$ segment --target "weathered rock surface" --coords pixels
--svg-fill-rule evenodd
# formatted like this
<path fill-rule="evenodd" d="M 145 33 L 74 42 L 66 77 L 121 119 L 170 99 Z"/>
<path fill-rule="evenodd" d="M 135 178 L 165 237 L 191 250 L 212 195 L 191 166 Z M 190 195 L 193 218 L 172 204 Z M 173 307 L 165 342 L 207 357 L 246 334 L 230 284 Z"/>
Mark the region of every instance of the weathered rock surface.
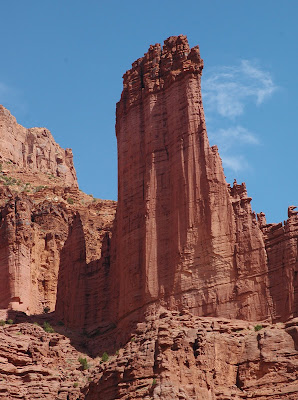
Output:
<path fill-rule="evenodd" d="M 23 173 L 35 174 L 40 172 L 50 174 L 56 177 L 62 178 L 66 186 L 78 186 L 77 182 L 76 173 L 73 164 L 73 158 L 71 149 L 62 149 L 54 140 L 50 132 L 44 128 L 35 128 L 27 129 L 18 124 L 14 118 L 7 109 L 0 105 L 0 161 L 10 163 L 15 166 Z"/>
<path fill-rule="evenodd" d="M 25 322 L 19 324 L 5 325 L 0 328 L 0 399 L 7 400 L 17 399 L 28 400 L 39 399 L 56 400 L 76 400 L 80 398 L 80 389 L 85 386 L 88 382 L 94 362 L 85 354 L 75 349 L 71 344 L 70 339 L 65 336 L 58 333 L 46 333 L 43 328 L 37 324 Z M 84 371 L 78 357 L 85 358 L 90 366 Z"/>
<path fill-rule="evenodd" d="M 263 214 L 259 216 L 259 223 L 263 232 L 268 260 L 268 271 L 270 290 L 274 306 L 274 321 L 285 321 L 290 318 L 298 316 L 298 213 L 295 206 L 290 206 L 288 210 L 288 220 L 283 224 L 267 224 Z"/>
<path fill-rule="evenodd" d="M 9 308 L 30 313 L 42 313 L 45 308 L 51 310 L 55 309 L 60 255 L 68 235 L 69 228 L 76 213 L 81 215 L 86 252 L 85 263 L 100 259 L 102 243 L 106 235 L 111 229 L 116 207 L 116 202 L 98 200 L 79 191 L 74 170 L 70 149 L 65 151 L 56 144 L 49 131 L 36 128 L 29 130 L 20 126 L 7 110 L 0 106 L 0 127 L 1 131 L 0 150 L 0 258 L 0 308 Z"/>
<path fill-rule="evenodd" d="M 166 39 L 164 46 L 154 45 L 124 76 L 124 89 L 117 110 L 116 130 L 118 143 L 119 201 L 115 220 L 116 203 L 94 199 L 78 190 L 70 149 L 63 151 L 54 141 L 50 133 L 42 128 L 24 129 L 4 108 L 0 107 L 0 155 L 2 168 L 0 174 L 0 306 L 0 319 L 7 319 L 14 309 L 28 314 L 41 313 L 45 307 L 56 313 L 37 317 L 41 320 L 48 318 L 57 324 L 56 329 L 71 337 L 71 342 L 62 335 L 45 333 L 40 327 L 30 325 L 26 314 L 18 314 L 19 324 L 0 327 L 0 399 L 101 399 L 228 400 L 232 399 L 297 400 L 298 332 L 298 288 L 298 216 L 294 206 L 289 207 L 289 220 L 283 224 L 267 224 L 265 215 L 252 212 L 245 184 L 227 185 L 217 147 L 209 147 L 201 96 L 201 76 L 203 63 L 197 46 L 190 50 L 185 35 Z M 78 350 L 83 346 L 94 359 L 88 372 L 78 371 Z M 108 361 L 97 359 L 105 350 L 110 354 Z"/>
<path fill-rule="evenodd" d="M 182 36 L 167 38 L 162 49 L 160 45 L 151 46 L 143 58 L 136 61 L 124 76 L 123 93 L 117 107 L 116 129 L 118 145 L 119 192 L 115 231 L 112 243 L 113 252 L 111 265 L 114 299 L 113 306 L 114 320 L 120 320 L 145 304 L 157 302 L 172 309 L 188 308 L 194 315 L 216 316 L 254 320 L 271 318 L 271 300 L 268 288 L 267 258 L 262 233 L 252 212 L 245 185 L 234 184 L 232 188 L 227 185 L 217 147 L 209 147 L 201 96 L 201 76 L 203 65 L 198 46 L 190 50 L 186 37 Z"/>
<path fill-rule="evenodd" d="M 153 311 L 151 316 L 149 310 L 144 322 L 138 324 L 127 344 L 117 352 L 117 357 L 94 370 L 90 384 L 84 391 L 88 400 L 102 399 L 109 400 L 119 399 L 208 400 L 253 399 L 264 400 L 297 399 L 298 395 L 297 373 L 298 369 L 298 356 L 293 339 L 283 324 L 272 325 L 268 324 L 260 325 L 243 321 L 212 318 L 198 318 L 187 312 L 181 313 L 165 310 Z M 292 323 L 297 327 L 297 321 Z"/>

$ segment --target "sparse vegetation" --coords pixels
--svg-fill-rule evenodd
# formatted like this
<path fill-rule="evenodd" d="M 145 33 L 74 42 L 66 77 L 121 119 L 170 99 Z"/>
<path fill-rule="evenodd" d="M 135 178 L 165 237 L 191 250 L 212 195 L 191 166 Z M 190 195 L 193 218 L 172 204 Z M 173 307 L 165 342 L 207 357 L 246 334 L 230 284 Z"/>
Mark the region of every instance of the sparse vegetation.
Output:
<path fill-rule="evenodd" d="M 135 342 L 136 340 L 135 336 L 134 338 L 133 336 L 130 340 L 131 342 Z"/>
<path fill-rule="evenodd" d="M 0 320 L 0 326 L 4 326 L 6 323 L 4 320 Z"/>
<path fill-rule="evenodd" d="M 5 322 L 8 324 L 12 324 L 15 322 L 11 319 L 9 319 Z"/>
<path fill-rule="evenodd" d="M 119 354 L 119 350 L 116 350 L 115 355 L 118 356 Z"/>
<path fill-rule="evenodd" d="M 48 333 L 53 333 L 55 332 L 53 328 L 48 322 L 44 322 L 43 327 L 44 331 Z"/>
<path fill-rule="evenodd" d="M 37 326 L 40 326 L 38 322 L 34 322 L 33 324 Z"/>
<path fill-rule="evenodd" d="M 107 352 L 104 352 L 101 358 L 101 359 L 103 362 L 107 362 L 109 359 L 109 354 L 108 356 Z"/>
<path fill-rule="evenodd" d="M 47 314 L 48 312 L 49 314 L 50 309 L 49 305 L 48 307 L 47 305 L 45 308 L 44 306 L 43 312 Z"/>
<path fill-rule="evenodd" d="M 152 382 L 152 386 L 156 386 L 157 385 L 157 381 L 155 377 Z"/>
<path fill-rule="evenodd" d="M 89 367 L 88 363 L 86 358 L 79 357 L 78 361 L 79 361 L 81 365 L 83 370 L 87 370 Z"/>
<path fill-rule="evenodd" d="M 2 182 L 7 186 L 14 185 L 18 183 L 18 180 L 14 178 L 3 175 L 1 177 Z"/>
<path fill-rule="evenodd" d="M 262 325 L 256 325 L 254 328 L 254 329 L 256 332 L 261 330 L 263 327 Z"/>
<path fill-rule="evenodd" d="M 74 388 L 77 388 L 79 386 L 78 382 L 74 382 L 73 385 Z"/>
<path fill-rule="evenodd" d="M 74 200 L 71 198 L 67 198 L 68 205 L 69 204 L 74 204 Z"/>

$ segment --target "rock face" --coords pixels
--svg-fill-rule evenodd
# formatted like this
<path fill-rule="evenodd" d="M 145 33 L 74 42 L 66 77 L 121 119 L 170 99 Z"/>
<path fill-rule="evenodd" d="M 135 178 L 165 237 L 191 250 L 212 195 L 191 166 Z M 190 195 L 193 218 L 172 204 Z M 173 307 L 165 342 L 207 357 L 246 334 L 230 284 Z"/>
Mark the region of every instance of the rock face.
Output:
<path fill-rule="evenodd" d="M 76 173 L 73 164 L 73 158 L 71 149 L 62 149 L 54 140 L 51 134 L 47 129 L 41 128 L 35 128 L 27 129 L 18 124 L 14 118 L 7 109 L 0 105 L 0 161 L 5 161 L 11 163 L 24 172 L 33 174 L 43 172 L 54 176 L 63 178 L 66 186 L 77 186 L 77 182 Z"/>
<path fill-rule="evenodd" d="M 185 35 L 166 39 L 163 47 L 155 44 L 124 76 L 124 89 L 117 110 L 116 128 L 118 147 L 119 189 L 117 211 L 115 202 L 96 200 L 78 190 L 70 149 L 63 151 L 54 141 L 49 131 L 40 128 L 26 129 L 17 124 L 8 111 L 0 106 L 0 309 L 0 342 L 0 398 L 9 399 L 112 400 L 116 399 L 211 400 L 249 399 L 293 400 L 298 398 L 297 374 L 298 356 L 298 301 L 298 214 L 294 206 L 289 206 L 289 219 L 283 224 L 267 224 L 265 215 L 252 212 L 245 184 L 227 185 L 217 147 L 209 147 L 201 96 L 201 77 L 203 63 L 197 46 L 190 50 Z M 47 333 L 32 323 L 34 318 L 55 324 L 56 333 Z M 80 366 L 78 348 L 90 354 L 88 372 Z M 40 314 L 55 308 L 55 312 L 32 317 L 25 314 Z M 16 314 L 16 325 L 7 319 Z"/>
<path fill-rule="evenodd" d="M 263 214 L 259 216 L 259 223 L 263 232 L 265 241 L 268 260 L 270 291 L 273 300 L 274 308 L 274 321 L 285 321 L 290 318 L 298 316 L 298 212 L 294 210 L 297 208 L 291 205 L 288 210 L 288 219 L 283 226 L 283 223 L 275 224 L 267 224 Z"/>
<path fill-rule="evenodd" d="M 80 389 L 84 387 L 90 375 L 93 364 L 89 357 L 75 349 L 71 344 L 70 339 L 65 336 L 58 333 L 48 333 L 37 323 L 22 322 L 22 323 L 0 326 L 0 400 L 7 400 L 20 399 L 27 400 L 42 399 L 51 400 L 55 399 L 60 400 L 76 400 L 80 398 Z M 89 369 L 83 370 L 78 357 L 86 358 L 89 363 Z"/>
<path fill-rule="evenodd" d="M 117 107 L 116 131 L 118 146 L 118 167 L 119 185 L 115 235 L 112 244 L 114 249 L 111 270 L 113 274 L 116 313 L 114 317 L 116 321 L 145 305 L 157 302 L 172 309 L 188 308 L 194 315 L 215 316 L 253 320 L 271 318 L 271 300 L 268 288 L 268 277 L 267 260 L 262 233 L 252 212 L 245 185 L 234 184 L 232 188 L 226 184 L 221 161 L 217 148 L 209 146 L 201 97 L 201 76 L 203 65 L 198 46 L 190 50 L 186 37 L 182 35 L 165 40 L 163 48 L 158 44 L 150 48 L 143 58 L 137 60 L 124 76 L 123 93 Z"/>
<path fill-rule="evenodd" d="M 274 325 L 259 325 L 243 321 L 207 317 L 198 318 L 187 312 L 179 313 L 161 309 L 147 314 L 144 321 L 138 324 L 127 344 L 117 352 L 117 358 L 112 357 L 107 364 L 94 371 L 90 385 L 84 390 L 87 400 L 103 399 L 108 400 L 121 399 L 206 400 L 250 399 L 267 400 L 292 400 L 297 399 L 298 393 L 297 377 L 298 357 L 293 338 L 288 332 L 290 328 L 282 324 Z M 298 323 L 293 321 L 294 326 Z"/>
<path fill-rule="evenodd" d="M 100 201 L 79 191 L 70 148 L 64 151 L 57 145 L 49 131 L 40 128 L 26 129 L 19 125 L 7 110 L 0 106 L 0 127 L 1 131 L 0 148 L 0 308 L 18 310 L 28 313 L 41 313 L 44 309 L 51 310 L 55 309 L 60 255 L 68 235 L 68 230 L 76 213 L 80 213 L 82 222 L 85 247 L 85 263 L 100 259 L 102 243 L 106 234 L 111 228 L 114 217 L 116 203 L 111 201 Z"/>

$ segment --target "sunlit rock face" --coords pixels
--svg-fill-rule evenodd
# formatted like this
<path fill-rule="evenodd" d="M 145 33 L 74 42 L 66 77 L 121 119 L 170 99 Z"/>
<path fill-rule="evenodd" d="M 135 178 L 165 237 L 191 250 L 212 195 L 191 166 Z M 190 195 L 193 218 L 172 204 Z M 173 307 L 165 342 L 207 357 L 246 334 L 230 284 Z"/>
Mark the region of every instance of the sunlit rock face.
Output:
<path fill-rule="evenodd" d="M 63 178 L 65 186 L 78 186 L 77 181 L 76 174 L 73 163 L 73 157 L 71 149 L 62 149 L 55 141 L 49 130 L 42 128 L 33 128 L 27 129 L 17 123 L 16 119 L 11 115 L 9 111 L 0 105 L 0 161 L 8 162 L 14 165 L 21 171 L 27 173 L 47 173 L 57 177 Z"/>
<path fill-rule="evenodd" d="M 132 68 L 124 74 L 123 92 L 117 107 L 116 131 L 118 144 L 118 163 L 119 185 L 115 235 L 112 244 L 114 249 L 112 264 L 115 320 L 120 319 L 147 304 L 157 302 L 172 309 L 186 308 L 197 315 L 260 320 L 270 318 L 272 302 L 268 289 L 267 260 L 262 233 L 252 212 L 245 185 L 227 185 L 217 147 L 209 147 L 201 94 L 201 77 L 203 65 L 198 46 L 190 49 L 186 37 L 181 35 L 166 40 L 163 47 L 158 44 L 151 46 L 144 56 L 133 63 Z"/>

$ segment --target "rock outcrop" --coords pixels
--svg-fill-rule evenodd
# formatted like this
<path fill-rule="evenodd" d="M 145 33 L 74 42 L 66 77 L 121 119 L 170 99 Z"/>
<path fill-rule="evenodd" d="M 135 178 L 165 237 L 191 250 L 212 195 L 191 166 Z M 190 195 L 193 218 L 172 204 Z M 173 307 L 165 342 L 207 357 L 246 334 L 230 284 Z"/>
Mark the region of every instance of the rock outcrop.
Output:
<path fill-rule="evenodd" d="M 143 399 L 156 399 L 171 400 L 175 399 L 194 400 L 228 400 L 232 399 L 285 400 L 296 400 L 298 395 L 297 374 L 298 364 L 297 337 L 295 343 L 288 331 L 293 327 L 298 330 L 297 321 L 289 322 L 286 326 L 282 324 L 270 325 L 208 317 L 198 318 L 187 312 L 180 313 L 159 309 L 147 314 L 143 322 L 139 323 L 127 344 L 117 352 L 117 358 L 113 357 L 106 363 L 93 371 L 90 385 L 83 390 L 86 400 Z"/>
<path fill-rule="evenodd" d="M 102 243 L 106 235 L 111 229 L 115 211 L 116 203 L 112 201 L 101 201 L 79 191 L 70 148 L 64 151 L 57 145 L 49 131 L 39 128 L 26 129 L 19 125 L 9 112 L 1 105 L 0 110 L 0 215 L 0 308 L 23 311 L 30 314 L 51 311 L 55 308 L 60 257 L 61 252 L 68 235 L 69 228 L 76 213 L 80 213 L 84 232 L 85 250 L 85 263 L 100 259 Z"/>
<path fill-rule="evenodd" d="M 78 186 L 77 182 L 76 173 L 73 164 L 73 157 L 71 149 L 62 149 L 54 140 L 50 132 L 44 128 L 35 128 L 27 129 L 17 123 L 15 118 L 11 115 L 9 111 L 0 105 L 0 161 L 12 164 L 23 174 L 30 174 L 43 173 L 62 178 L 64 182 L 65 186 Z"/>
<path fill-rule="evenodd" d="M 271 300 L 268 288 L 268 277 L 267 260 L 262 233 L 252 212 L 245 185 L 234 184 L 232 188 L 227 185 L 217 147 L 209 147 L 201 94 L 201 76 L 203 65 L 198 46 L 190 50 L 186 36 L 167 38 L 162 49 L 159 44 L 152 46 L 143 58 L 137 60 L 124 76 L 123 91 L 117 110 L 116 130 L 118 146 L 118 172 L 119 180 L 118 203 L 114 238 L 112 242 L 113 253 L 112 264 L 115 321 L 119 320 L 146 305 L 157 302 L 171 309 L 188 308 L 194 315 L 260 320 L 271 318 Z"/>
<path fill-rule="evenodd" d="M 288 220 L 283 224 L 267 224 L 264 214 L 259 216 L 259 223 L 263 232 L 268 260 L 268 272 L 270 291 L 273 300 L 274 310 L 274 321 L 285 321 L 290 318 L 298 316 L 298 213 L 295 206 L 290 206 L 288 210 Z"/>

